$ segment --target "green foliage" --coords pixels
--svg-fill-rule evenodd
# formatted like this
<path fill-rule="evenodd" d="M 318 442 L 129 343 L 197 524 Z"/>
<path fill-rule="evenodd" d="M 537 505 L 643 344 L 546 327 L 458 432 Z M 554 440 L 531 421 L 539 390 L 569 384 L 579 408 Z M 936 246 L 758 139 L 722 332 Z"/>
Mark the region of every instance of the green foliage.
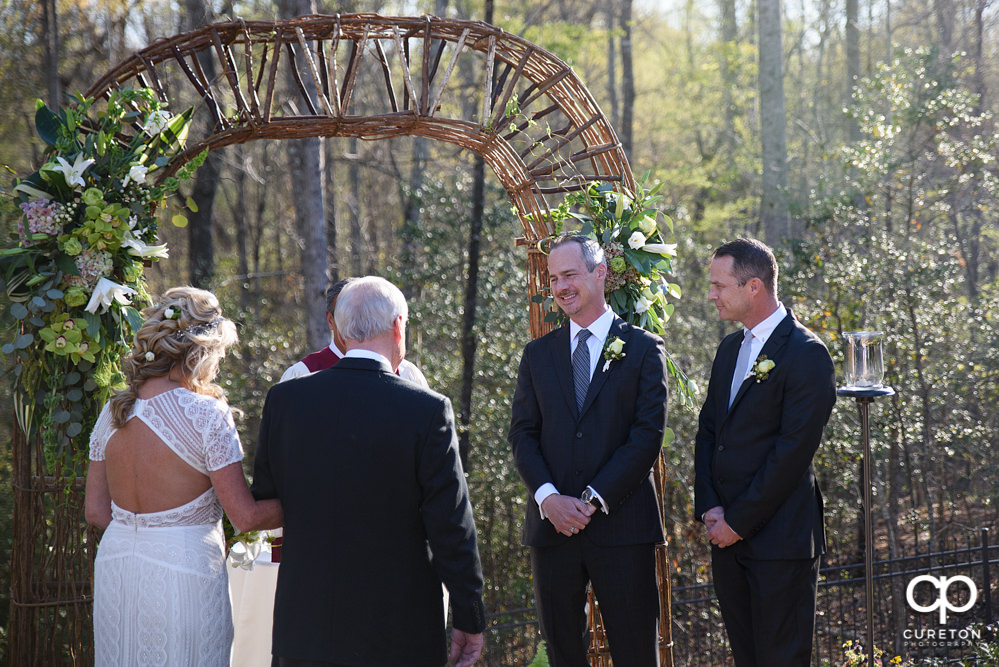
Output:
<path fill-rule="evenodd" d="M 0 351 L 11 359 L 15 412 L 20 427 L 30 438 L 40 432 L 47 465 L 53 472 L 66 463 L 71 471 L 85 460 L 87 436 L 100 408 L 122 377 L 117 367 L 142 319 L 136 308 L 147 300 L 142 265 L 166 256 L 166 245 L 156 245 L 158 223 L 153 210 L 177 184 L 155 185 L 146 181 L 182 147 L 193 110 L 171 118 L 150 89 L 116 91 L 110 95 L 103 110 L 95 110 L 93 101 L 78 96 L 75 106 L 55 111 L 38 102 L 35 119 L 37 131 L 48 146 L 45 164 L 31 175 L 13 184 L 13 199 L 2 200 L 12 217 L 14 204 L 19 204 L 18 236 L 13 246 L 0 250 L 0 283 L 7 305 L 4 315 L 12 334 Z M 143 129 L 129 138 L 124 133 L 139 124 Z M 197 160 L 183 174 L 188 177 L 196 167 Z"/>

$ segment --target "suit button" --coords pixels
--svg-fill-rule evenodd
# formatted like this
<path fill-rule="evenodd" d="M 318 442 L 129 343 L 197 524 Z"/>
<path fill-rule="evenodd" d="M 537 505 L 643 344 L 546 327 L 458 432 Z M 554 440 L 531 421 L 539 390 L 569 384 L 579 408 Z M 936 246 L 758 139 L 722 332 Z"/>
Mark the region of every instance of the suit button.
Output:
<path fill-rule="evenodd" d="M 583 433 L 581 432 L 577 432 L 576 434 L 576 438 L 579 439 L 580 439 L 583 437 Z"/>
<path fill-rule="evenodd" d="M 718 448 L 719 453 L 720 452 L 725 451 L 725 447 L 724 445 L 720 445 Z"/>

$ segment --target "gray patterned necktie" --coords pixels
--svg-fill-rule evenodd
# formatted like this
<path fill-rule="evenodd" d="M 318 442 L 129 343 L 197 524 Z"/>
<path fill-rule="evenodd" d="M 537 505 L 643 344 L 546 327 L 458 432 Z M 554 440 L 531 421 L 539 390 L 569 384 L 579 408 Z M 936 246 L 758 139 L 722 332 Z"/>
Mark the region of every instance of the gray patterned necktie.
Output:
<path fill-rule="evenodd" d="M 744 329 L 744 338 L 739 352 L 730 390 L 729 407 L 731 407 L 735 397 L 748 374 L 750 362 L 751 346 L 753 337 L 750 329 Z"/>
<path fill-rule="evenodd" d="M 591 336 L 591 332 L 584 328 L 577 333 L 577 344 L 572 356 L 573 373 L 577 410 L 581 411 L 587 392 L 590 379 L 590 354 L 587 339 Z"/>

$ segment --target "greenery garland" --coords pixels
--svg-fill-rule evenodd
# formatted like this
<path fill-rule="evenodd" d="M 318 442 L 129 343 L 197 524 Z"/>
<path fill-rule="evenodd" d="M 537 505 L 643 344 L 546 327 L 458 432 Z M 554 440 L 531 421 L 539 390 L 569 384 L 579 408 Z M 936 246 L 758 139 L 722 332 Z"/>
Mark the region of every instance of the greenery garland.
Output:
<path fill-rule="evenodd" d="M 168 256 L 166 245 L 158 245 L 156 208 L 205 161 L 206 151 L 180 169 L 176 176 L 154 181 L 183 146 L 194 109 L 172 116 L 149 89 L 112 91 L 103 110 L 94 109 L 94 100 L 77 96 L 75 106 L 55 111 L 38 101 L 35 120 L 36 129 L 47 147 L 45 164 L 27 178 L 14 180 L 13 195 L 3 198 L 6 209 L 18 217 L 17 235 L 0 253 L 0 287 L 8 303 L 3 319 L 15 331 L 0 349 L 13 363 L 15 414 L 21 429 L 29 438 L 40 434 L 49 471 L 57 471 L 60 464 L 80 463 L 87 458 L 87 436 L 100 409 L 123 379 L 119 364 L 142 320 L 139 309 L 148 303 L 143 266 Z M 187 219 L 178 212 L 173 222 L 183 227 Z"/>
<path fill-rule="evenodd" d="M 614 312 L 625 321 L 659 335 L 666 335 L 665 327 L 674 312 L 674 305 L 667 300 L 681 297 L 681 287 L 668 279 L 673 273 L 673 260 L 677 254 L 677 245 L 665 243 L 658 220 L 660 215 L 668 229 L 673 232 L 673 221 L 654 206 L 661 183 L 650 190 L 643 188 L 647 175 L 639 184 L 637 192 L 616 192 L 609 183 L 592 183 L 584 190 L 568 194 L 550 218 L 556 235 L 562 233 L 566 222 L 572 220 L 579 223 L 578 232 L 597 241 L 604 251 L 608 269 L 605 287 L 606 300 Z M 667 368 L 677 390 L 675 394 L 681 405 L 694 405 L 697 388 L 667 351 Z M 561 322 L 565 317 L 556 307 L 550 294 L 544 294 L 534 298 L 548 311 L 544 321 Z M 538 248 L 547 253 L 548 238 L 541 241 Z"/>

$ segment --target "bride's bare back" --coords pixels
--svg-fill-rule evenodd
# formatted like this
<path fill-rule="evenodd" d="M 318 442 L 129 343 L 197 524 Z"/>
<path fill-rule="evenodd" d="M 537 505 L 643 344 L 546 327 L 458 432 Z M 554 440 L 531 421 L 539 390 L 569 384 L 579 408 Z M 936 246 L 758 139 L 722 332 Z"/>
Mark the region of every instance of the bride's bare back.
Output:
<path fill-rule="evenodd" d="M 121 508 L 137 514 L 157 512 L 181 506 L 196 498 L 212 486 L 209 477 L 194 469 L 174 452 L 140 419 L 132 418 L 109 439 L 105 455 L 109 491 L 113 501 Z"/>

